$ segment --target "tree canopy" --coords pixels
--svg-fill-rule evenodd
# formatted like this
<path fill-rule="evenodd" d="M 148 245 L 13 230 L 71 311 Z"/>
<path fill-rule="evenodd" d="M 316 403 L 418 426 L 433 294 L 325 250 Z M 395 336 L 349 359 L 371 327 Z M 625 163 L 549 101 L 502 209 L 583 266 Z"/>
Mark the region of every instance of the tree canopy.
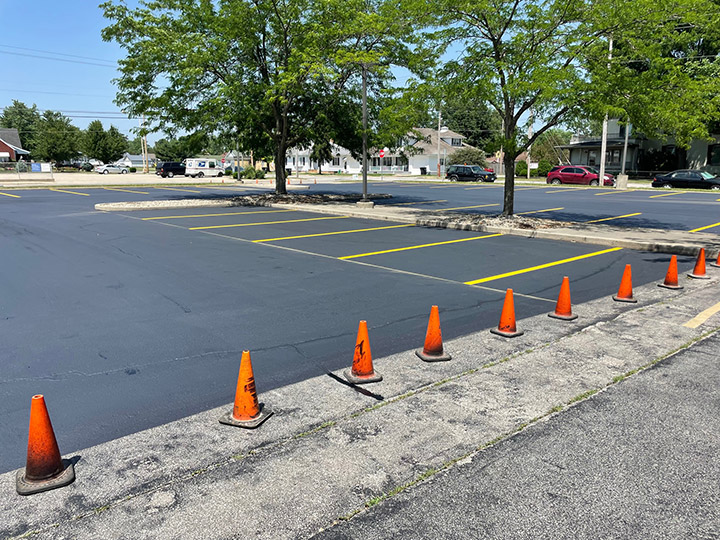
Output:
<path fill-rule="evenodd" d="M 0 116 L 0 127 L 11 128 L 17 129 L 23 149 L 30 151 L 32 153 L 34 146 L 34 138 L 40 119 L 40 115 L 35 104 L 30 107 L 17 100 L 13 100 L 11 105 L 4 108 Z"/>
<path fill-rule="evenodd" d="M 101 121 L 95 120 L 88 125 L 86 130 L 82 133 L 81 142 L 81 149 L 87 157 L 97 159 L 104 163 L 114 162 L 120 158 L 126 150 L 128 146 L 128 140 L 118 129 L 112 126 L 105 132 Z"/>
<path fill-rule="evenodd" d="M 74 160 L 79 155 L 80 147 L 81 133 L 79 129 L 71 123 L 70 119 L 58 112 L 52 111 L 44 111 L 37 123 L 32 156 L 37 159 L 59 162 Z"/>

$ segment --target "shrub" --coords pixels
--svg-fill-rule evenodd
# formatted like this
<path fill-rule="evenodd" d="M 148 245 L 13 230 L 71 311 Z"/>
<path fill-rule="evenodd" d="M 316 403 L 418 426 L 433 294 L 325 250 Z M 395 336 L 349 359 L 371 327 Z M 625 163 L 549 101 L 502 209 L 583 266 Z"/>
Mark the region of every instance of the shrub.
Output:
<path fill-rule="evenodd" d="M 523 177 L 527 175 L 527 163 L 524 161 L 519 161 L 521 162 L 516 162 L 515 169 L 515 173 L 516 177 Z"/>
<path fill-rule="evenodd" d="M 232 174 L 232 178 L 234 179 L 238 179 L 238 174 L 237 172 L 233 172 Z"/>
<path fill-rule="evenodd" d="M 253 167 L 249 167 L 242 171 L 242 177 L 248 179 L 252 179 L 256 178 L 256 171 Z"/>
<path fill-rule="evenodd" d="M 485 159 L 485 154 L 483 151 L 471 148 L 464 148 L 455 152 L 447 157 L 447 164 L 450 165 L 461 164 L 478 165 L 484 168 L 486 164 Z"/>
<path fill-rule="evenodd" d="M 258 170 L 257 172 L 256 170 L 255 178 L 260 179 L 264 179 L 265 177 L 266 172 L 263 170 Z"/>
<path fill-rule="evenodd" d="M 546 177 L 552 168 L 552 165 L 549 161 L 545 160 L 540 160 L 538 164 L 538 167 L 537 172 L 538 176 Z"/>
<path fill-rule="evenodd" d="M 137 168 L 135 167 L 130 167 L 129 170 L 130 173 L 135 173 L 137 170 Z"/>

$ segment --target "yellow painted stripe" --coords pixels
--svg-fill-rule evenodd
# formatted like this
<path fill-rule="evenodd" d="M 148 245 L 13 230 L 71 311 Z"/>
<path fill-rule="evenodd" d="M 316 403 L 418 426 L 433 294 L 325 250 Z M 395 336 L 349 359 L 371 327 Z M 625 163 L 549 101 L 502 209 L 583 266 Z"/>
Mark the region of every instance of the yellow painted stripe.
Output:
<path fill-rule="evenodd" d="M 537 186 L 525 187 L 521 187 L 515 188 L 515 191 L 532 190 L 543 189 L 547 189 L 548 186 L 546 185 L 544 186 Z"/>
<path fill-rule="evenodd" d="M 583 255 L 557 261 L 506 273 L 471 281 L 465 282 L 466 285 L 474 285 L 513 276 L 534 271 L 551 267 L 592 257 L 601 255 L 621 250 L 622 248 L 618 247 L 590 253 Z"/>
<path fill-rule="evenodd" d="M 718 303 L 713 306 L 705 310 L 692 319 L 682 325 L 685 327 L 690 328 L 696 328 L 705 322 L 713 315 L 720 312 L 720 303 Z"/>
<path fill-rule="evenodd" d="M 596 196 L 612 194 L 617 193 L 627 193 L 635 191 L 638 191 L 635 189 L 630 189 L 628 190 L 616 190 L 599 193 L 593 194 Z"/>
<path fill-rule="evenodd" d="M 483 205 L 469 206 L 461 207 L 447 208 L 435 209 L 430 210 L 432 211 L 443 211 L 456 210 L 465 209 L 480 208 L 484 207 L 501 206 L 498 204 L 485 204 Z"/>
<path fill-rule="evenodd" d="M 463 188 L 466 190 L 483 189 L 495 187 L 504 187 L 504 184 L 500 184 L 494 185 L 490 183 L 489 184 L 472 187 Z"/>
<path fill-rule="evenodd" d="M 569 187 L 565 188 L 547 191 L 544 193 L 561 193 L 561 192 L 565 193 L 575 191 L 587 190 L 591 188 L 587 187 L 584 187 L 580 188 L 576 187 Z"/>
<path fill-rule="evenodd" d="M 105 187 L 102 189 L 114 191 L 142 194 L 146 194 L 145 195 L 149 194 L 149 192 L 138 191 L 126 189 L 118 188 L 113 188 Z"/>
<path fill-rule="evenodd" d="M 587 221 L 586 223 L 595 223 L 607 221 L 612 220 L 629 217 L 637 216 L 643 214 L 641 213 L 631 213 L 633 214 L 629 214 L 612 217 L 604 218 L 596 220 Z"/>
<path fill-rule="evenodd" d="M 296 239 L 316 237 L 362 232 L 407 227 L 411 227 L 416 226 L 413 224 L 404 224 L 402 225 L 388 226 L 351 230 L 331 232 L 311 234 L 305 235 L 271 238 L 256 240 L 252 241 L 256 243 Z"/>
<path fill-rule="evenodd" d="M 397 203 L 392 206 L 407 205 L 428 204 L 434 203 L 447 202 L 447 200 L 435 200 L 433 201 L 425 201 L 415 202 Z"/>
<path fill-rule="evenodd" d="M 21 198 L 21 196 L 11 194 L 2 192 L 0 192 L 0 195 L 3 195 L 9 197 L 17 198 Z"/>
<path fill-rule="evenodd" d="M 673 192 L 665 193 L 657 195 L 653 195 L 648 198 L 656 198 L 669 196 L 681 194 L 686 193 L 688 192 L 683 191 L 679 191 L 677 192 Z"/>
<path fill-rule="evenodd" d="M 236 215 L 257 214 L 272 213 L 295 212 L 298 210 L 266 210 L 264 211 L 251 211 L 235 212 L 217 213 L 193 215 L 162 216 L 142 218 L 142 220 L 157 220 L 172 219 L 195 218 L 222 216 Z"/>
<path fill-rule="evenodd" d="M 432 186 L 428 189 L 441 189 L 450 187 L 454 187 L 451 185 L 442 185 L 440 186 Z"/>
<path fill-rule="evenodd" d="M 503 235 L 499 233 L 494 234 L 448 241 L 419 245 L 380 251 L 339 257 L 340 260 L 345 260 L 376 255 L 397 252 L 423 248 L 457 243 L 500 236 Z"/>
<path fill-rule="evenodd" d="M 178 188 L 174 188 L 158 186 L 153 186 L 154 189 L 163 190 L 168 190 L 184 192 L 195 193 L 202 193 L 202 192 L 198 190 L 194 190 Z"/>
<path fill-rule="evenodd" d="M 697 232 L 715 227 L 720 226 L 720 221 L 719 223 L 715 223 L 710 225 L 694 229 L 689 231 L 690 232 Z"/>
<path fill-rule="evenodd" d="M 84 196 L 89 196 L 89 194 L 71 191 L 54 188 L 50 188 L 50 191 L 60 192 L 65 193 Z"/>
<path fill-rule="evenodd" d="M 263 222 L 254 223 L 236 224 L 228 225 L 206 226 L 189 228 L 189 230 L 201 230 L 214 229 L 227 228 L 242 227 L 277 224 L 302 222 L 322 220 L 339 219 L 347 219 L 351 216 L 331 216 L 333 217 L 311 218 L 281 221 Z"/>
<path fill-rule="evenodd" d="M 557 208 L 552 208 L 541 210 L 532 211 L 517 213 L 514 215 L 524 215 L 538 213 L 555 211 L 564 209 L 564 207 L 559 207 Z"/>

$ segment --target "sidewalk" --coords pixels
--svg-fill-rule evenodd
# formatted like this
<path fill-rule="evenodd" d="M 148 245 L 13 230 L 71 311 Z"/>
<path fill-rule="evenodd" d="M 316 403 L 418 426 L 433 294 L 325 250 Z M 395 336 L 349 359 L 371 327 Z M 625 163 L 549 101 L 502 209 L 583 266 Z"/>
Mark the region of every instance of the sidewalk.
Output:
<path fill-rule="evenodd" d="M 411 351 L 386 357 L 376 350 L 375 367 L 386 379 L 361 389 L 342 384 L 339 372 L 263 393 L 263 381 L 257 381 L 260 399 L 276 413 L 255 432 L 219 425 L 218 418 L 230 405 L 65 456 L 76 459 L 76 482 L 68 487 L 24 498 L 14 493 L 14 472 L 1 475 L 0 487 L 1 537 L 15 537 L 27 534 L 40 538 L 305 538 L 390 498 L 408 487 L 469 461 L 480 463 L 479 451 L 550 417 L 562 422 L 567 408 L 609 386 L 625 384 L 624 379 L 719 329 L 717 314 L 695 327 L 683 325 L 703 310 L 720 303 L 719 271 L 711 269 L 712 280 L 703 281 L 683 279 L 684 291 L 668 291 L 652 284 L 635 289 L 638 305 L 614 303 L 608 296 L 574 308 L 580 319 L 573 323 L 560 322 L 543 315 L 518 321 L 526 335 L 509 341 L 481 329 L 477 333 L 447 342 L 446 349 L 454 358 L 446 363 L 424 364 Z M 688 481 L 687 491 L 698 485 Z"/>

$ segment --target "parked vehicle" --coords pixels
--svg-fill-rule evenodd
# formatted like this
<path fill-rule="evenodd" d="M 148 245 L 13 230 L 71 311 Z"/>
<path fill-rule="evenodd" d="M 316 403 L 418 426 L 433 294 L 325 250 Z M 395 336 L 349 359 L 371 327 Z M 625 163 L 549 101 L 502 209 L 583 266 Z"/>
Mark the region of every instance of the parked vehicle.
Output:
<path fill-rule="evenodd" d="M 720 176 L 716 176 L 706 171 L 687 169 L 670 172 L 669 174 L 657 175 L 653 178 L 652 187 L 673 188 L 684 188 L 707 189 L 720 190 Z"/>
<path fill-rule="evenodd" d="M 185 165 L 186 169 L 184 175 L 186 176 L 203 178 L 205 176 L 223 176 L 223 169 L 222 164 L 213 158 L 193 158 L 185 160 Z"/>
<path fill-rule="evenodd" d="M 452 181 L 473 181 L 494 182 L 496 179 L 496 175 L 494 172 L 485 170 L 479 166 L 475 165 L 452 165 L 447 169 L 446 178 Z"/>
<path fill-rule="evenodd" d="M 164 178 L 172 178 L 177 175 L 185 175 L 186 171 L 186 166 L 184 162 L 165 162 L 157 166 L 156 174 L 157 174 Z"/>
<path fill-rule="evenodd" d="M 549 184 L 569 184 L 599 186 L 599 171 L 593 167 L 576 165 L 570 165 L 568 166 L 557 166 L 552 168 L 548 174 L 546 182 Z M 615 181 L 614 176 L 606 173 L 604 176 L 603 186 L 615 186 Z"/>
<path fill-rule="evenodd" d="M 85 162 L 80 165 L 80 169 L 84 171 L 89 172 L 94 170 L 94 166 L 90 163 L 89 162 Z"/>
<path fill-rule="evenodd" d="M 107 165 L 102 165 L 95 168 L 95 171 L 101 174 L 108 174 L 113 173 L 126 174 L 130 171 L 128 168 L 123 166 L 112 164 L 105 164 Z"/>

